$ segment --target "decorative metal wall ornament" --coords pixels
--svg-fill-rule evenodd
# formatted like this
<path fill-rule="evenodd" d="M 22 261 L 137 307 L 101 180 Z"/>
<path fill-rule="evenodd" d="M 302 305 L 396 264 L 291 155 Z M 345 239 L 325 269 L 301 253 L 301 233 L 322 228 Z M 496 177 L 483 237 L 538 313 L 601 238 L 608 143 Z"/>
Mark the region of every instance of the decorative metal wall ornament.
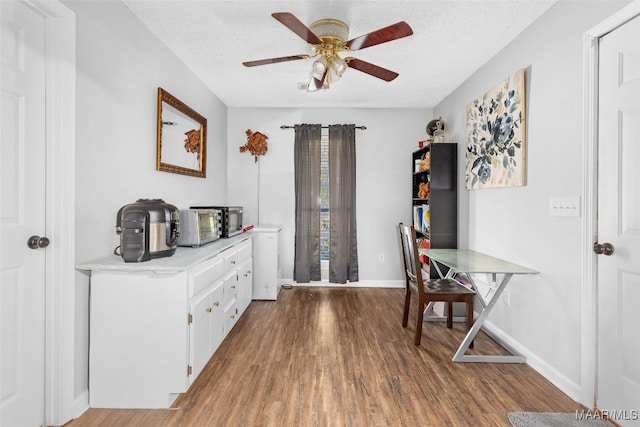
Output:
<path fill-rule="evenodd" d="M 525 186 L 526 151 L 525 146 L 525 70 L 521 69 L 468 105 L 466 111 L 466 123 L 467 143 L 465 177 L 467 189 L 495 188 Z"/>

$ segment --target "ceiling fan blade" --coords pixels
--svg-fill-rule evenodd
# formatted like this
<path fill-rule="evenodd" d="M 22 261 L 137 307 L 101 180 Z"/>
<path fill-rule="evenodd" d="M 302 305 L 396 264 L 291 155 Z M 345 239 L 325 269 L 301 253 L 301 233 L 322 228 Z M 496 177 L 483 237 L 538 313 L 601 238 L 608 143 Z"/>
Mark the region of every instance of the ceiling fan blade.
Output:
<path fill-rule="evenodd" d="M 322 44 L 322 40 L 315 34 L 304 24 L 297 18 L 293 14 L 286 12 L 281 12 L 277 13 L 272 13 L 272 16 L 308 43 L 313 44 Z"/>
<path fill-rule="evenodd" d="M 355 69 L 378 78 L 390 82 L 400 75 L 395 72 L 381 67 L 356 58 L 348 58 L 348 67 Z"/>
<path fill-rule="evenodd" d="M 259 60 L 243 62 L 243 65 L 247 67 L 251 67 L 271 64 L 296 60 L 305 59 L 309 58 L 309 55 L 301 54 L 299 55 L 295 55 L 283 57 L 279 57 Z"/>
<path fill-rule="evenodd" d="M 406 22 L 402 21 L 386 27 L 352 39 L 347 42 L 346 46 L 353 51 L 362 49 L 412 35 L 413 32 L 410 26 Z"/>

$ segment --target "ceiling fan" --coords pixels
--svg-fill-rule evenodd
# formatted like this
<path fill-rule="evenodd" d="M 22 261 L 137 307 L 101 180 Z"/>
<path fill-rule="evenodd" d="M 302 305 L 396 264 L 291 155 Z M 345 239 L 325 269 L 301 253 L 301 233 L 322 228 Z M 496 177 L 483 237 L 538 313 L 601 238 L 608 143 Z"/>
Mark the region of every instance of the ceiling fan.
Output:
<path fill-rule="evenodd" d="M 342 76 L 347 68 L 352 68 L 388 82 L 394 80 L 399 74 L 395 72 L 365 61 L 352 57 L 343 57 L 339 54 L 352 52 L 408 36 L 413 34 L 411 27 L 404 21 L 382 28 L 347 41 L 349 28 L 344 22 L 334 19 L 324 19 L 316 21 L 308 27 L 292 14 L 287 12 L 272 13 L 272 16 L 308 43 L 314 51 L 313 55 L 302 54 L 243 62 L 244 66 L 251 67 L 310 58 L 317 58 L 312 65 L 311 79 L 306 90 L 313 91 L 328 87 Z"/>

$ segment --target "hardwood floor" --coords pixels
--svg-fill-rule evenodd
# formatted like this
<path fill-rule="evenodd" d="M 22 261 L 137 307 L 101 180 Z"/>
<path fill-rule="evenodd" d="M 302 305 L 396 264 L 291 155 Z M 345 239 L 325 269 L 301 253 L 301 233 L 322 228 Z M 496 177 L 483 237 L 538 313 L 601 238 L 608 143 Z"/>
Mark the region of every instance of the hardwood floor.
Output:
<path fill-rule="evenodd" d="M 134 426 L 138 427 L 215 426 L 510 426 L 506 413 L 513 411 L 573 412 L 583 408 L 526 365 L 452 363 L 451 358 L 464 335 L 465 323 L 456 323 L 451 331 L 438 322 L 424 325 L 422 343 L 418 348 L 413 343 L 415 305 L 407 329 L 401 327 L 404 289 L 334 288 L 295 288 L 281 292 L 278 302 L 253 301 L 187 393 L 179 397 L 171 410 L 136 410 L 92 409 L 64 426 Z M 476 339 L 474 352 L 504 354 L 504 350 L 481 332 Z"/>

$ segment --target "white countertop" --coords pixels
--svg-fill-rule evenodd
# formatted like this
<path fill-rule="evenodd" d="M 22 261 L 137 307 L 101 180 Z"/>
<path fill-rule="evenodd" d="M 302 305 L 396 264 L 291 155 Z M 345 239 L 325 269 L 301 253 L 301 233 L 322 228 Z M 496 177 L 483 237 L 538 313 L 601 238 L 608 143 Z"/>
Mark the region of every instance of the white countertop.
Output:
<path fill-rule="evenodd" d="M 254 225 L 251 231 L 258 232 L 277 232 L 281 230 L 283 226 L 279 225 L 260 224 Z"/>
<path fill-rule="evenodd" d="M 76 270 L 99 271 L 116 271 L 139 272 L 148 271 L 159 273 L 172 273 L 184 271 L 205 260 L 213 257 L 225 250 L 242 241 L 250 238 L 254 233 L 252 230 L 232 237 L 220 239 L 197 248 L 185 247 L 178 247 L 172 256 L 152 259 L 148 261 L 141 262 L 125 263 L 120 255 L 112 255 L 76 265 Z"/>

